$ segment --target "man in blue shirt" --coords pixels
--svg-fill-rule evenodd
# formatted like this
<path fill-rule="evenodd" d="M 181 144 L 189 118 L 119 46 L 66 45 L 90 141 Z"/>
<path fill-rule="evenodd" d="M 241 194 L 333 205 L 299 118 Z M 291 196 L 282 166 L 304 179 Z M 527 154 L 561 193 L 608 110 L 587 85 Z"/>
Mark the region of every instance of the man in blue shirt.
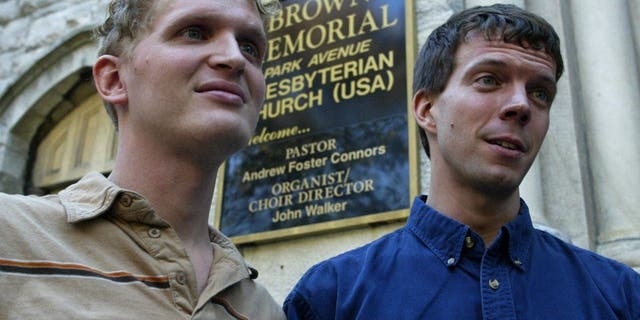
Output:
<path fill-rule="evenodd" d="M 431 161 L 431 195 L 416 198 L 406 226 L 371 243 L 318 264 L 305 274 L 286 299 L 283 309 L 290 319 L 640 319 L 640 275 L 625 265 L 571 245 L 545 232 L 533 228 L 527 206 L 520 197 L 518 187 L 540 148 L 549 125 L 549 111 L 556 92 L 556 83 L 564 70 L 557 33 L 542 18 L 514 6 L 495 5 L 469 9 L 456 14 L 431 34 L 421 50 L 415 67 L 413 108 L 425 150 Z"/>

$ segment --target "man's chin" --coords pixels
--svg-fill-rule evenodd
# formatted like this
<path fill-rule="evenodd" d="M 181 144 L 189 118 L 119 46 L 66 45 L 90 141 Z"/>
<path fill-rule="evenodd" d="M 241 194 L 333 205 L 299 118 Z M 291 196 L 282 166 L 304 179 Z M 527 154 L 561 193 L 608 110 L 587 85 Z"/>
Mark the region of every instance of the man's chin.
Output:
<path fill-rule="evenodd" d="M 493 176 L 484 180 L 484 183 L 479 183 L 479 189 L 484 193 L 490 196 L 500 198 L 512 196 L 516 192 L 518 191 L 521 181 L 522 183 L 523 178 L 522 176 L 506 175 L 496 175 L 498 176 Z"/>

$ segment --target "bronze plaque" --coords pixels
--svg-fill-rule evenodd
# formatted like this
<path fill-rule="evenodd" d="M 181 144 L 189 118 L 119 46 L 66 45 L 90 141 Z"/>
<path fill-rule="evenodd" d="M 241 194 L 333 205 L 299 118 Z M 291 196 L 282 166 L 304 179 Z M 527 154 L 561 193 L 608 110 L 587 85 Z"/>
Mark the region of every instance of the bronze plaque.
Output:
<path fill-rule="evenodd" d="M 407 217 L 412 198 L 417 194 L 417 163 L 414 119 L 409 111 L 411 74 L 414 53 L 413 4 L 394 0 L 286 0 L 282 14 L 267 22 L 269 45 L 264 66 L 267 88 L 266 98 L 255 135 L 247 147 L 229 159 L 219 173 L 220 185 L 215 226 L 238 243 L 255 242 L 363 224 L 402 219 Z"/>

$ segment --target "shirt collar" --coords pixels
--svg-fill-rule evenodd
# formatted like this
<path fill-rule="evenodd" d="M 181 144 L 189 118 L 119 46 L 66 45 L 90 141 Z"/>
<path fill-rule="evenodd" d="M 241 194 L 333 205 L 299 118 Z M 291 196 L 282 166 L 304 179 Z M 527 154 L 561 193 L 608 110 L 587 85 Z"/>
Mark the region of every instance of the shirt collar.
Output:
<path fill-rule="evenodd" d="M 98 172 L 91 172 L 76 183 L 59 192 L 59 198 L 67 214 L 67 220 L 70 224 L 86 220 L 92 219 L 102 214 L 110 208 L 117 197 L 123 190 L 114 184 Z"/>
<path fill-rule="evenodd" d="M 464 243 L 464 239 L 469 230 L 469 227 L 445 216 L 425 203 L 427 196 L 423 195 L 415 198 L 411 211 L 407 226 L 442 262 L 446 266 L 451 267 L 458 263 Z"/>
<path fill-rule="evenodd" d="M 169 227 L 168 223 L 156 215 L 149 202 L 139 193 L 121 188 L 96 171 L 88 174 L 76 183 L 61 191 L 58 195 L 67 215 L 67 222 L 72 223 L 94 219 L 108 211 L 126 221 L 133 221 L 150 225 L 165 227 Z M 247 264 L 240 253 L 230 240 L 220 232 L 212 227 L 209 227 L 209 236 L 214 248 L 214 257 L 215 261 L 210 274 L 224 274 L 223 280 L 217 281 L 208 290 L 212 296 L 239 281 L 246 278 L 254 279 L 258 277 L 258 271 Z"/>
<path fill-rule="evenodd" d="M 446 216 L 426 204 L 427 195 L 421 195 L 414 200 L 407 226 L 441 261 L 445 266 L 454 267 L 460 260 L 466 237 L 480 238 L 468 226 Z M 532 239 L 533 227 L 528 208 L 523 200 L 521 200 L 520 210 L 515 219 L 503 226 L 497 242 L 508 241 L 508 254 L 511 261 L 517 268 L 524 270 L 529 261 L 529 252 Z"/>
<path fill-rule="evenodd" d="M 155 212 L 146 198 L 137 192 L 121 188 L 98 172 L 91 172 L 76 183 L 59 192 L 59 198 L 66 212 L 68 223 L 74 223 L 94 219 L 108 211 L 112 214 L 126 221 L 143 223 L 149 225 L 168 228 L 169 224 L 155 214 Z"/>
<path fill-rule="evenodd" d="M 219 231 L 210 226 L 209 231 L 210 239 L 214 247 L 214 261 L 209 272 L 209 283 L 201 295 L 195 310 L 200 310 L 209 300 L 236 283 L 248 278 L 252 280 L 258 278 L 258 271 L 247 263 L 244 259 L 241 254 L 231 241 Z"/>

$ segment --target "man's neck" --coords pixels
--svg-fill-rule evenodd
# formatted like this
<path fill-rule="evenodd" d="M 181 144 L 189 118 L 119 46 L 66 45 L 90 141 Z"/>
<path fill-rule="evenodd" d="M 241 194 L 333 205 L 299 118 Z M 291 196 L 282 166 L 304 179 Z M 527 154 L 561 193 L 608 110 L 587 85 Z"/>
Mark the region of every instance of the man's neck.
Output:
<path fill-rule="evenodd" d="M 215 183 L 217 168 L 217 164 L 207 164 L 206 167 L 188 159 L 188 157 L 182 158 L 143 149 L 131 150 L 126 150 L 126 146 L 119 145 L 125 150 L 120 149 L 115 161 L 114 168 L 109 179 L 120 187 L 135 191 L 145 196 L 158 215 L 172 226 L 185 246 L 198 246 L 198 244 L 208 243 L 208 219 Z"/>
<path fill-rule="evenodd" d="M 134 152 L 122 152 L 117 156 L 115 165 L 109 179 L 120 187 L 138 192 L 148 200 L 158 216 L 170 224 L 179 237 L 192 264 L 196 275 L 198 293 L 202 293 L 206 286 L 213 258 L 208 226 L 209 214 L 215 183 L 216 168 L 198 166 L 193 162 L 171 157 L 163 157 L 151 152 L 150 156 L 142 154 L 144 150 L 138 150 Z M 135 154 L 135 160 L 129 157 Z"/>
<path fill-rule="evenodd" d="M 501 227 L 511 221 L 517 216 L 520 207 L 519 194 L 517 188 L 512 194 L 503 196 L 487 194 L 467 186 L 460 187 L 449 184 L 436 182 L 432 177 L 431 184 L 432 188 L 427 199 L 427 204 L 441 213 L 463 224 L 468 225 L 471 229 L 482 237 L 487 249 L 495 239 Z"/>

